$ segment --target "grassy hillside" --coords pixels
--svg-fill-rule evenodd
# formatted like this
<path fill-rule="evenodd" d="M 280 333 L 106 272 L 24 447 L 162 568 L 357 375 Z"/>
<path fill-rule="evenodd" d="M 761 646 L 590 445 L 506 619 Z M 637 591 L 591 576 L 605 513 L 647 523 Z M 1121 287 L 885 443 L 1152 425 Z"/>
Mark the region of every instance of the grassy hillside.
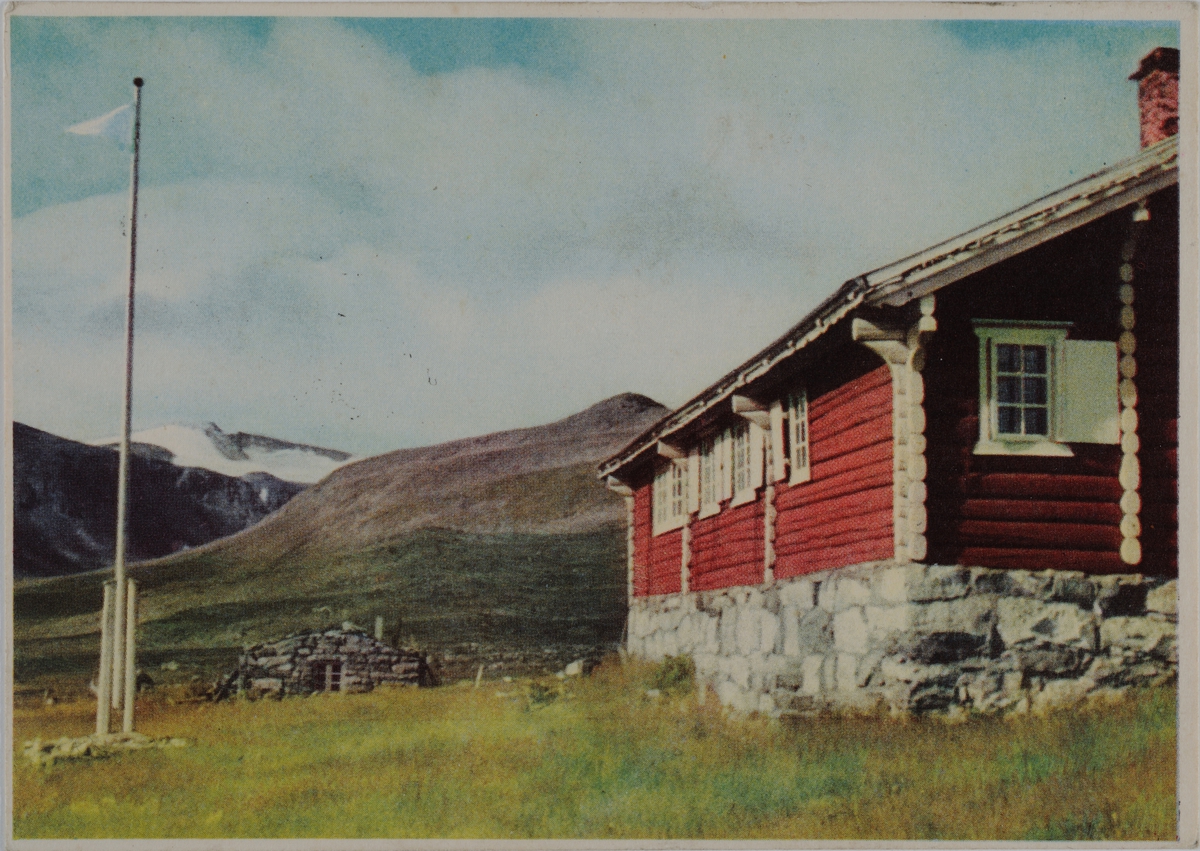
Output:
<path fill-rule="evenodd" d="M 656 421 L 666 410 L 645 397 L 625 393 L 551 424 L 390 453 L 343 466 L 252 528 L 204 546 L 130 568 L 140 587 L 138 647 L 143 668 L 154 678 L 211 677 L 234 663 L 239 648 L 301 629 L 353 622 L 370 629 L 376 616 L 384 616 L 386 638 L 450 656 L 445 668 L 452 677 L 481 662 L 494 674 L 551 667 L 619 641 L 624 621 L 624 502 L 596 478 L 596 463 Z M 18 691 L 84 689 L 96 666 L 102 586 L 108 571 L 19 583 L 15 591 L 15 668 Z M 178 661 L 180 670 L 162 673 L 161 665 Z"/>
<path fill-rule="evenodd" d="M 653 700 L 646 689 L 664 686 L 661 668 L 608 663 L 587 680 L 496 683 L 480 687 L 380 690 L 368 695 L 324 695 L 307 699 L 179 705 L 144 700 L 138 727 L 151 736 L 188 736 L 191 746 L 37 769 L 15 756 L 13 827 L 15 838 L 186 837 L 353 837 L 717 839 L 1020 840 L 1175 840 L 1175 702 L 1172 688 L 1135 694 L 1122 703 L 1036 718 L 977 717 L 953 727 L 939 721 L 831 716 L 783 725 L 726 716 L 711 695 L 703 706 L 683 688 Z M 15 741 L 87 733 L 92 726 L 89 703 L 17 710 Z"/>
<path fill-rule="evenodd" d="M 390 640 L 462 656 L 464 665 L 500 647 L 518 651 L 554 646 L 562 649 L 555 657 L 618 641 L 623 626 L 625 583 L 623 530 L 613 527 L 580 534 L 477 534 L 439 530 L 417 530 L 370 549 L 324 557 L 251 561 L 214 552 L 191 552 L 162 565 L 133 567 L 141 598 L 138 646 L 143 667 L 158 679 L 162 662 L 181 662 L 179 677 L 199 673 L 206 678 L 234 662 L 239 647 L 300 629 L 352 621 L 369 628 L 381 614 Z M 99 611 L 106 571 L 75 576 L 18 583 L 14 594 L 15 678 L 19 689 L 84 687 L 97 662 Z"/>

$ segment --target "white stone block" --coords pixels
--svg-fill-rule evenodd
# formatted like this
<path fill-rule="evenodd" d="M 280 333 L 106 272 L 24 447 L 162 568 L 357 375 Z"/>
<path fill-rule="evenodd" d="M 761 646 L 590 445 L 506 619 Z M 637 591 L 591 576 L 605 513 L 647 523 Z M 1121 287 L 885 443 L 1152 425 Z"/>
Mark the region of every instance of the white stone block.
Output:
<path fill-rule="evenodd" d="M 779 619 L 768 611 L 762 610 L 760 614 L 760 626 L 761 630 L 760 649 L 763 653 L 773 653 L 776 641 L 779 631 Z"/>
<path fill-rule="evenodd" d="M 1160 651 L 1177 642 L 1177 628 L 1175 623 L 1144 617 L 1112 617 L 1102 621 L 1100 625 L 1100 638 L 1101 648 L 1116 647 L 1147 652 Z"/>
<path fill-rule="evenodd" d="M 728 680 L 724 680 L 716 684 L 716 692 L 721 703 L 726 706 L 734 707 L 736 699 L 740 692 L 737 685 Z"/>
<path fill-rule="evenodd" d="M 865 605 L 869 602 L 871 597 L 869 584 L 864 580 L 842 577 L 837 581 L 836 606 L 837 611 L 853 607 L 860 607 Z"/>
<path fill-rule="evenodd" d="M 913 604 L 910 611 L 911 627 L 915 632 L 941 632 L 952 631 L 973 634 L 982 634 L 990 632 L 995 616 L 997 598 L 993 595 L 980 594 L 957 599 L 941 600 L 920 604 Z"/>
<path fill-rule="evenodd" d="M 913 607 L 907 604 L 889 606 L 866 606 L 864 611 L 870 642 L 876 643 L 892 635 L 905 632 L 910 629 L 913 618 Z"/>
<path fill-rule="evenodd" d="M 757 651 L 761 645 L 761 620 L 762 610 L 749 607 L 744 607 L 739 611 L 737 627 L 737 649 L 739 653 L 744 655 Z"/>
<path fill-rule="evenodd" d="M 1081 702 L 1096 686 L 1095 682 L 1087 678 L 1078 679 L 1057 679 L 1047 681 L 1042 689 L 1033 696 L 1031 707 L 1032 711 L 1037 714 L 1042 714 L 1054 709 L 1074 706 Z"/>
<path fill-rule="evenodd" d="M 799 632 L 799 624 L 800 612 L 795 608 L 789 606 L 781 609 L 779 617 L 781 628 L 783 632 L 783 645 L 782 652 L 787 656 L 796 656 L 800 655 Z"/>
<path fill-rule="evenodd" d="M 806 578 L 800 578 L 791 580 L 783 580 L 778 587 L 778 594 L 781 605 L 795 608 L 802 612 L 815 606 L 813 582 Z"/>
<path fill-rule="evenodd" d="M 825 661 L 825 656 L 815 654 L 804 658 L 802 665 L 802 693 L 809 695 L 818 695 L 822 690 L 822 668 Z"/>
<path fill-rule="evenodd" d="M 856 675 L 858 663 L 858 656 L 848 653 L 839 653 L 837 657 L 836 668 L 837 689 L 842 692 L 853 692 L 857 687 L 857 680 Z"/>
<path fill-rule="evenodd" d="M 719 631 L 720 622 L 718 617 L 707 617 L 705 620 L 705 652 L 711 654 L 719 654 L 721 649 Z"/>
<path fill-rule="evenodd" d="M 737 623 L 739 612 L 737 608 L 731 605 L 725 607 L 721 613 L 719 628 L 719 634 L 720 652 L 725 655 L 732 655 L 737 652 Z"/>
<path fill-rule="evenodd" d="M 1171 615 L 1177 615 L 1177 580 L 1170 581 L 1148 592 L 1146 598 L 1145 606 L 1148 611 Z"/>
<path fill-rule="evenodd" d="M 837 580 L 831 576 L 825 580 L 821 582 L 818 591 L 817 600 L 819 606 L 827 611 L 833 612 L 836 607 L 836 584 Z"/>
<path fill-rule="evenodd" d="M 999 600 L 997 608 L 997 629 L 1006 646 L 1024 642 L 1089 645 L 1094 635 L 1095 617 L 1090 610 L 1085 610 L 1072 603 L 1052 603 L 1034 599 L 1005 597 Z"/>
<path fill-rule="evenodd" d="M 908 589 L 910 582 L 910 575 L 921 569 L 917 566 L 907 565 L 882 569 L 874 581 L 876 595 L 882 602 L 891 603 L 904 603 L 908 601 Z"/>
<path fill-rule="evenodd" d="M 703 680 L 706 681 L 711 680 L 719 676 L 720 672 L 720 657 L 709 653 L 697 653 L 692 656 L 695 667 L 697 681 Z"/>
<path fill-rule="evenodd" d="M 677 640 L 678 630 L 671 630 L 660 633 L 661 645 L 661 653 L 665 656 L 676 656 L 680 655 L 680 648 Z"/>
<path fill-rule="evenodd" d="M 836 655 L 831 653 L 824 658 L 821 670 L 821 678 L 822 690 L 826 692 L 832 692 L 837 690 L 836 667 Z"/>
<path fill-rule="evenodd" d="M 836 613 L 833 618 L 834 645 L 838 651 L 860 655 L 868 650 L 869 643 L 866 623 L 861 608 L 852 608 Z"/>

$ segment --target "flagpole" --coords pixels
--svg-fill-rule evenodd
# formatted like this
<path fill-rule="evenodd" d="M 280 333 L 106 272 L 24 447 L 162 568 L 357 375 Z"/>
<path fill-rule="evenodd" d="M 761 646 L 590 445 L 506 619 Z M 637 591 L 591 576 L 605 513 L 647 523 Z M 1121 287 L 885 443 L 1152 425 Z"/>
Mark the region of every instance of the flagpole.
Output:
<path fill-rule="evenodd" d="M 133 355 L 134 349 L 134 322 L 140 134 L 140 98 L 143 81 L 141 77 L 135 77 L 134 116 L 132 147 L 131 208 L 129 221 L 130 249 L 125 341 L 126 345 L 122 434 L 119 452 L 116 540 L 114 567 L 115 586 L 113 643 L 112 708 L 121 708 L 124 700 L 132 700 L 121 686 L 128 675 L 126 668 L 133 668 L 132 611 L 126 612 L 127 585 L 125 563 L 127 540 L 128 487 L 131 432 Z M 132 706 L 125 708 L 127 732 L 132 728 Z M 122 646 L 122 639 L 128 630 L 131 639 Z"/>

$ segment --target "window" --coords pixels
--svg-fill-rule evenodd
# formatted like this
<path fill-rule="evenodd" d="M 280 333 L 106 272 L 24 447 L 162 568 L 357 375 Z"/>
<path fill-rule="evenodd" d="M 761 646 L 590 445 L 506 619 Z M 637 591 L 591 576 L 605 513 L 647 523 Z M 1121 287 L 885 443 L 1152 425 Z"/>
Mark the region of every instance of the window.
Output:
<path fill-rule="evenodd" d="M 975 454 L 1071 455 L 1071 442 L 1114 443 L 1119 442 L 1117 351 L 1113 341 L 1068 340 L 1069 323 L 1016 323 L 996 321 L 975 321 L 975 331 L 980 341 L 979 356 L 980 432 Z"/>
<path fill-rule="evenodd" d="M 732 445 L 732 469 L 731 473 L 732 497 L 731 505 L 741 505 L 755 500 L 759 488 L 763 485 L 766 430 L 753 421 L 746 421 L 730 429 L 730 437 Z"/>
<path fill-rule="evenodd" d="M 808 410 L 807 387 L 802 387 L 788 397 L 788 427 L 789 457 L 791 471 L 789 484 L 796 484 L 809 481 L 811 477 L 811 463 L 809 446 Z"/>
<path fill-rule="evenodd" d="M 753 489 L 751 471 L 752 464 L 750 426 L 750 422 L 743 422 L 730 429 L 731 450 L 732 458 L 732 481 L 733 497 L 735 501 L 743 499 L 748 491 L 753 499 Z"/>
<path fill-rule="evenodd" d="M 701 441 L 699 453 L 699 490 L 700 496 L 699 517 L 711 516 L 719 511 L 722 494 L 720 479 L 722 470 L 720 460 L 719 441 L 715 436 Z"/>
<path fill-rule="evenodd" d="M 653 533 L 657 534 L 679 528 L 684 524 L 687 514 L 688 488 L 687 464 L 685 459 L 681 461 L 670 461 L 655 475 L 653 491 Z"/>

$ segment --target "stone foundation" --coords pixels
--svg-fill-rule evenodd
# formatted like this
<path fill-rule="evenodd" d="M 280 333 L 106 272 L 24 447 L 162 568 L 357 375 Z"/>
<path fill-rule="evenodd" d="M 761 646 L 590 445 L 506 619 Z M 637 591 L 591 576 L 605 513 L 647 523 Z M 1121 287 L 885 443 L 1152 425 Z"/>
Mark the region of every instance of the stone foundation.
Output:
<path fill-rule="evenodd" d="M 677 655 L 692 655 L 700 688 L 712 688 L 725 706 L 775 716 L 838 709 L 887 709 L 895 714 L 940 711 L 1026 712 L 1071 705 L 1090 697 L 1115 697 L 1129 687 L 1170 681 L 1177 675 L 1176 582 L 1136 575 L 1090 576 L 1078 572 L 1005 570 L 883 562 L 861 565 L 748 587 L 633 599 L 630 606 L 627 643 L 630 654 L 654 660 Z"/>

